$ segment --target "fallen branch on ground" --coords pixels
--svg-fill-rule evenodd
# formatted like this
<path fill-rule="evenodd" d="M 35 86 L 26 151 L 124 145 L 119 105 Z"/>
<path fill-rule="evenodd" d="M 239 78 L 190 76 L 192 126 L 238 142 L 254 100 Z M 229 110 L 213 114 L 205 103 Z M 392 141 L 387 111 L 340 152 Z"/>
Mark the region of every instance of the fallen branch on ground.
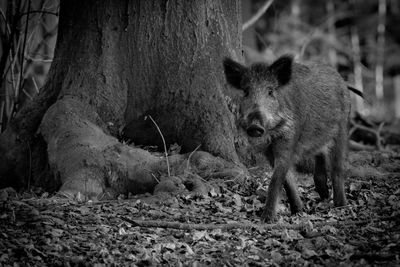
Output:
<path fill-rule="evenodd" d="M 349 146 L 350 150 L 361 151 L 359 150 L 370 151 L 374 151 L 375 149 L 375 147 L 370 145 L 366 145 L 356 142 L 352 140 L 349 141 Z"/>
<path fill-rule="evenodd" d="M 353 133 L 357 130 L 359 130 L 371 133 L 372 134 L 375 136 L 375 144 L 378 150 L 381 151 L 383 150 L 382 143 L 382 137 L 381 135 L 382 129 L 385 123 L 384 122 L 380 123 L 377 129 L 375 129 L 371 127 L 365 126 L 356 122 L 356 121 L 352 119 L 350 122 L 351 122 L 352 126 L 349 132 L 349 138 L 351 137 Z"/>
<path fill-rule="evenodd" d="M 175 222 L 170 222 L 155 220 L 144 220 L 130 219 L 126 217 L 121 217 L 119 218 L 129 223 L 133 226 L 145 227 L 168 228 L 184 230 L 212 230 L 219 229 L 223 230 L 240 229 L 250 229 L 252 228 L 266 230 L 286 229 L 293 230 L 300 230 L 310 228 L 317 228 L 325 226 L 339 226 L 360 225 L 364 225 L 370 223 L 382 221 L 399 220 L 400 222 L 400 213 L 392 216 L 386 216 L 368 220 L 352 221 L 319 222 L 311 223 L 313 222 L 308 221 L 304 223 L 296 224 L 290 224 L 286 223 L 282 224 L 266 224 L 244 223 L 209 224 L 195 224 Z"/>

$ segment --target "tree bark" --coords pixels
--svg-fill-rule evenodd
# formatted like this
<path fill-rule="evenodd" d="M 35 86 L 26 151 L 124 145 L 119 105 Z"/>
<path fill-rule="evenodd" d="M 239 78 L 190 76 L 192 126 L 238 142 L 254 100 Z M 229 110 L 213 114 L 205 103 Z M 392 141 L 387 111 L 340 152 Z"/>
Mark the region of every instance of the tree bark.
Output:
<path fill-rule="evenodd" d="M 240 58 L 241 44 L 240 17 L 240 1 L 144 1 L 134 7 L 133 14 L 153 14 L 144 18 L 138 16 L 131 21 L 127 29 L 132 29 L 131 37 L 135 39 L 130 42 L 132 52 L 129 72 L 132 76 L 129 85 L 126 114 L 126 121 L 130 123 L 124 132 L 125 137 L 130 138 L 137 144 L 148 145 L 156 143 L 162 148 L 161 137 L 150 121 L 143 120 L 146 115 L 151 115 L 160 127 L 168 144 L 177 143 L 181 144 L 184 152 L 190 152 L 201 144 L 201 148 L 212 153 L 233 161 L 238 161 L 233 144 L 234 142 L 232 118 L 229 114 L 222 92 L 224 88 L 224 79 L 222 75 L 221 62 L 221 57 L 232 54 L 236 58 Z"/>
<path fill-rule="evenodd" d="M 212 164 L 215 171 L 220 172 L 240 162 L 235 146 L 240 147 L 233 115 L 230 111 L 226 102 L 227 94 L 221 63 L 223 55 L 241 59 L 241 37 L 240 2 L 224 0 L 214 1 L 157 1 L 95 1 L 61 0 L 58 40 L 48 83 L 34 102 L 23 108 L 0 138 L 0 185 L 4 186 L 16 181 L 22 181 L 19 186 L 28 184 L 43 185 L 72 194 L 82 193 L 91 198 L 96 198 L 110 190 L 114 193 L 138 193 L 152 191 L 157 182 L 157 173 L 166 173 L 165 161 L 141 149 L 118 142 L 122 128 L 124 137 L 132 140 L 135 145 L 161 145 L 161 139 L 155 127 L 143 118 L 150 114 L 159 126 L 168 144 L 178 143 L 186 153 L 192 151 L 200 144 L 202 149 L 228 161 L 223 161 L 200 152 L 193 153 L 194 170 L 204 168 L 204 162 Z M 188 155 L 178 155 L 171 158 L 173 175 L 179 175 L 187 165 Z"/>

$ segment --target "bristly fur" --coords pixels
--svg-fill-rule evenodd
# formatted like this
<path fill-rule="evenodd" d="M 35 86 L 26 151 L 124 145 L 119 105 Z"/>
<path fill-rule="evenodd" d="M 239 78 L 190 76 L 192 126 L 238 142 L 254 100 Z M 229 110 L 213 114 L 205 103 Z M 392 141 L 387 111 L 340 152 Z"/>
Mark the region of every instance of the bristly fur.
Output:
<path fill-rule="evenodd" d="M 275 75 L 276 75 L 278 82 L 281 85 L 285 85 L 290 81 L 292 72 L 293 56 L 289 55 L 286 55 L 282 56 L 273 63 L 269 68 L 271 72 Z"/>
<path fill-rule="evenodd" d="M 263 141 L 266 145 L 264 151 L 274 168 L 262 217 L 266 221 L 273 221 L 276 216 L 276 211 L 280 193 L 284 187 L 287 195 L 292 213 L 300 212 L 303 208 L 303 204 L 298 194 L 296 184 L 290 175 L 290 171 L 298 160 L 309 157 L 315 157 L 314 183 L 321 199 L 326 199 L 330 196 L 327 184 L 328 171 L 330 168 L 334 195 L 334 205 L 339 206 L 346 204 L 343 176 L 343 164 L 345 156 L 347 140 L 347 125 L 350 108 L 350 103 L 349 88 L 336 70 L 324 64 L 313 62 L 304 64 L 294 63 L 292 56 L 286 55 L 278 59 L 270 65 L 264 64 L 254 64 L 246 68 L 228 61 L 229 68 L 225 68 L 225 72 L 228 83 L 246 92 L 240 106 L 240 124 L 249 136 L 249 141 L 256 146 L 260 146 Z"/>
<path fill-rule="evenodd" d="M 223 63 L 225 75 L 228 82 L 231 85 L 237 89 L 241 89 L 241 84 L 243 73 L 245 72 L 246 68 L 246 67 L 237 62 L 236 62 L 229 58 L 224 58 Z"/>

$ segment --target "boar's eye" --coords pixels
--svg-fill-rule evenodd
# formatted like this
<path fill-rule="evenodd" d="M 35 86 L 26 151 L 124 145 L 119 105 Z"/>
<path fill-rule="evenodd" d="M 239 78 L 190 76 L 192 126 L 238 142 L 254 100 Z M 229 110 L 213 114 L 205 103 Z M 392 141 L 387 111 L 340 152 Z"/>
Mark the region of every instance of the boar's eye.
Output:
<path fill-rule="evenodd" d="M 269 96 L 273 96 L 274 91 L 273 88 L 269 87 L 268 89 L 267 87 L 267 92 Z"/>

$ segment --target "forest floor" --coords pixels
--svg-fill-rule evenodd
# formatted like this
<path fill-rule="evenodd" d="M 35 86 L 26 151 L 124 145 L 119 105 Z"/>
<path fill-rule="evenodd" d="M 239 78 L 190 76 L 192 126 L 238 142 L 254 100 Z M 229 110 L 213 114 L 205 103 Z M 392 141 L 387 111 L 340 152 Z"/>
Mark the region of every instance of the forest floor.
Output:
<path fill-rule="evenodd" d="M 262 201 L 271 173 L 267 168 L 259 167 L 250 169 L 252 178 L 239 185 L 230 181 L 214 180 L 209 182 L 212 186 L 208 196 L 189 195 L 171 196 L 162 195 L 155 197 L 146 195 L 112 201 L 79 203 L 57 196 L 51 196 L 40 191 L 17 194 L 9 189 L 1 190 L 0 201 L 0 266 L 95 266 L 109 265 L 156 266 L 160 265 L 183 266 L 267 266 L 271 265 L 296 266 L 400 266 L 400 152 L 352 152 L 348 157 L 352 167 L 347 176 L 346 189 L 349 205 L 335 209 L 331 202 L 320 202 L 314 188 L 311 175 L 299 174 L 299 187 L 307 212 L 293 216 L 289 214 L 285 198 L 279 208 L 279 221 L 275 224 L 261 224 L 258 213 L 263 206 Z"/>

